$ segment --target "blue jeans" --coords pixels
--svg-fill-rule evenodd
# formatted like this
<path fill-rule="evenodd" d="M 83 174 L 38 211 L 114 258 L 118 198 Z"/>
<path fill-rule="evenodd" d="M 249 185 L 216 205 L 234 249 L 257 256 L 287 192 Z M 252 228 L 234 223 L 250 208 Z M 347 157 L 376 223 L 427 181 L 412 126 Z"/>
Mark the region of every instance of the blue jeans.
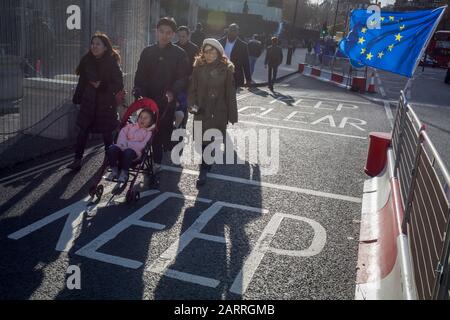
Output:
<path fill-rule="evenodd" d="M 256 61 L 257 61 L 259 57 L 251 56 L 249 56 L 250 68 L 250 75 L 252 76 L 254 72 Z"/>
<path fill-rule="evenodd" d="M 107 155 L 109 163 L 111 167 L 117 167 L 124 171 L 128 172 L 133 162 L 137 157 L 137 155 L 135 151 L 131 149 L 126 149 L 123 151 L 117 146 L 116 145 L 112 145 L 107 151 Z"/>

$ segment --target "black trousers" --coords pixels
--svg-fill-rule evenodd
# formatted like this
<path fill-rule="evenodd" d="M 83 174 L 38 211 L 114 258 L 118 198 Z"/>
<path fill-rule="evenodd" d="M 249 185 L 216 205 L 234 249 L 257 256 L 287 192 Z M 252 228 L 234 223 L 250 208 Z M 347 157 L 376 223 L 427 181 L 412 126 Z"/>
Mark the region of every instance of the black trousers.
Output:
<path fill-rule="evenodd" d="M 89 128 L 87 129 L 80 129 L 80 131 L 77 137 L 75 148 L 75 158 L 78 159 L 82 159 L 83 157 L 84 152 L 90 132 Z M 112 132 L 102 133 L 105 150 L 106 151 L 113 143 L 113 136 Z"/>
<path fill-rule="evenodd" d="M 269 85 L 273 85 L 276 81 L 277 78 L 278 66 L 269 66 L 268 69 L 268 81 Z"/>
<path fill-rule="evenodd" d="M 169 104 L 163 100 L 158 103 L 160 117 L 158 130 L 154 138 L 152 146 L 153 150 L 153 159 L 156 164 L 161 164 L 163 156 L 163 152 L 166 150 L 170 150 L 171 146 L 171 136 L 173 131 L 173 127 L 175 107 L 175 101 Z"/>

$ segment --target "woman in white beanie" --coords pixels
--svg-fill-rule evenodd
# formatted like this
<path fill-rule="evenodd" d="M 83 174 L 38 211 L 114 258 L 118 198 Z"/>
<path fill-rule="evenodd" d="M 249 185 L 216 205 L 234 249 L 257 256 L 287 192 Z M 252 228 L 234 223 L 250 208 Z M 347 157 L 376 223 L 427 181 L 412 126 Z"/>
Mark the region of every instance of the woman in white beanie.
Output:
<path fill-rule="evenodd" d="M 236 93 L 234 79 L 234 66 L 224 54 L 224 50 L 220 42 L 215 39 L 209 38 L 204 40 L 199 56 L 195 59 L 193 73 L 188 93 L 188 101 L 189 111 L 194 114 L 194 121 L 201 121 L 202 125 L 202 136 L 209 129 L 218 129 L 222 134 L 223 139 L 226 135 L 226 128 L 228 123 L 237 123 L 238 119 Z M 206 183 L 207 172 L 211 170 L 212 163 L 206 161 L 203 155 L 200 169 L 200 173 L 197 183 L 198 187 Z M 211 142 L 202 142 L 202 151 L 204 151 L 206 146 Z"/>

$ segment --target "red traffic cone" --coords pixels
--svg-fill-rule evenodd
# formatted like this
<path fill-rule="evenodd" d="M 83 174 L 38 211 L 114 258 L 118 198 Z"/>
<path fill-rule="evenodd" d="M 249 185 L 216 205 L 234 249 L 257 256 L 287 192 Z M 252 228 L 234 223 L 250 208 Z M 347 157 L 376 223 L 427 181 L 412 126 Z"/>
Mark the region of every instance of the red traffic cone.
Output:
<path fill-rule="evenodd" d="M 375 86 L 375 74 L 372 72 L 369 86 L 368 87 L 367 92 L 372 93 L 376 93 Z"/>

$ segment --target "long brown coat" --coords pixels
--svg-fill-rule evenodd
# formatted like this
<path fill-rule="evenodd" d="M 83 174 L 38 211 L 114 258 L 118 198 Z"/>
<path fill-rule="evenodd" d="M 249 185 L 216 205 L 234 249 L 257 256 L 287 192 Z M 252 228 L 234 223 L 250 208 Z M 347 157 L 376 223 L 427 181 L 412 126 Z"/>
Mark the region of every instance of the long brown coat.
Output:
<path fill-rule="evenodd" d="M 228 123 L 237 123 L 238 119 L 236 93 L 234 78 L 234 68 L 233 64 L 226 65 L 222 62 L 218 60 L 210 64 L 195 65 L 188 93 L 188 106 L 196 105 L 199 109 L 198 113 L 194 116 L 194 121 L 202 121 L 202 134 L 209 129 L 216 129 L 220 130 L 225 138 L 226 128 Z"/>

